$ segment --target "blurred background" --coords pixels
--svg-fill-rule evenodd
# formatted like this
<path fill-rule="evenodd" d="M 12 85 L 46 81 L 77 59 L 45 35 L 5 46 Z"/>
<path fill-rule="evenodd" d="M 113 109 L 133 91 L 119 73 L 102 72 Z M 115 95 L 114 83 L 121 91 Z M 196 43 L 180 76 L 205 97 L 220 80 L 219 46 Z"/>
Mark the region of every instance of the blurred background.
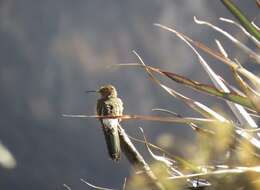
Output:
<path fill-rule="evenodd" d="M 94 184 L 114 188 L 120 188 L 126 176 L 130 175 L 131 167 L 123 156 L 119 163 L 113 163 L 108 157 L 103 134 L 98 121 L 94 119 L 70 119 L 61 117 L 62 113 L 71 114 L 94 114 L 97 95 L 84 93 L 85 90 L 93 90 L 104 84 L 110 83 L 116 86 L 124 103 L 125 113 L 130 114 L 154 114 L 151 110 L 158 107 L 172 110 L 186 116 L 199 116 L 187 107 L 163 91 L 150 80 L 142 69 L 132 67 L 110 68 L 106 67 L 113 64 L 136 62 L 137 60 L 131 50 L 136 50 L 142 57 L 146 64 L 171 71 L 205 83 L 210 83 L 206 74 L 199 65 L 198 61 L 190 49 L 174 35 L 155 27 L 153 23 L 160 23 L 174 28 L 197 40 L 201 41 L 213 48 L 217 48 L 214 39 L 219 38 L 224 46 L 234 48 L 233 44 L 206 26 L 198 26 L 193 21 L 193 16 L 209 21 L 224 28 L 240 38 L 246 40 L 241 31 L 233 28 L 229 25 L 218 20 L 219 17 L 233 18 L 220 1 L 198 0 L 127 0 L 123 1 L 109 0 L 79 0 L 75 1 L 65 0 L 46 0 L 42 1 L 28 0 L 24 1 L 14 0 L 0 0 L 0 9 L 0 140 L 12 153 L 16 160 L 16 167 L 11 170 L 0 168 L 0 189 L 7 190 L 18 189 L 22 190 L 35 189 L 41 190 L 64 189 L 62 184 L 66 183 L 73 189 L 89 189 L 78 179 L 82 178 Z M 138 121 L 128 121 L 123 123 L 125 130 L 134 137 L 143 138 L 138 127 L 143 127 L 149 141 L 164 146 L 173 153 L 187 158 L 192 155 L 197 148 L 193 135 L 193 131 L 187 127 L 181 125 Z M 225 109 L 225 105 L 219 100 L 180 86 L 169 81 L 164 82 L 171 87 L 218 110 Z M 247 16 L 252 20 L 259 12 L 254 1 L 235 0 L 241 9 L 247 12 Z M 232 79 L 228 75 L 229 71 L 225 65 L 203 54 L 209 63 L 219 74 L 232 83 Z M 245 63 L 247 68 L 253 69 L 247 58 L 237 52 L 229 51 L 231 57 L 238 57 Z M 143 145 L 136 144 L 147 160 L 152 161 Z"/>

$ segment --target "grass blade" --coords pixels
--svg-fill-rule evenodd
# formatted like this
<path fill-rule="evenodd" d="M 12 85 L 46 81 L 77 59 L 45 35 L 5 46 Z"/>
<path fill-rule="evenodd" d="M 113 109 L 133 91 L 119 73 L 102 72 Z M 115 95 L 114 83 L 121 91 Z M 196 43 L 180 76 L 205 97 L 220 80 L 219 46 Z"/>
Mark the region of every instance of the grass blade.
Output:
<path fill-rule="evenodd" d="M 239 85 L 240 87 L 247 96 L 249 101 L 254 105 L 255 109 L 260 116 L 260 94 L 253 90 L 239 75 L 235 70 L 232 70 L 233 75 L 235 79 Z"/>
<path fill-rule="evenodd" d="M 242 26 L 236 22 L 230 19 L 224 18 L 220 17 L 222 18 L 219 18 L 220 20 L 234 25 L 241 29 L 250 40 L 255 43 L 257 47 L 260 47 L 260 43 L 259 40 L 258 40 L 252 35 Z"/>
<path fill-rule="evenodd" d="M 209 125 L 221 123 L 227 123 L 224 121 L 222 122 L 218 120 L 214 119 L 197 118 L 191 117 L 185 117 L 181 118 L 171 117 L 151 116 L 143 115 L 131 115 L 113 116 L 107 116 L 89 115 L 80 115 L 66 114 L 61 115 L 66 118 L 95 118 L 99 119 L 106 118 L 119 118 L 123 120 L 135 120 L 154 121 L 161 122 L 178 123 L 182 123 L 186 124 L 188 123 L 192 123 L 200 125 Z"/>
<path fill-rule="evenodd" d="M 115 189 L 101 187 L 97 186 L 94 185 L 81 178 L 80 181 L 81 181 L 91 187 L 98 190 L 113 190 Z"/>
<path fill-rule="evenodd" d="M 233 61 L 225 57 L 221 54 L 214 50 L 213 50 L 202 43 L 197 41 L 192 40 L 192 39 L 185 35 L 173 29 L 163 25 L 155 23 L 154 25 L 170 32 L 175 34 L 176 35 L 181 39 L 190 43 L 196 47 L 204 51 L 210 55 L 226 64 L 235 70 L 240 73 L 252 82 L 256 88 L 257 89 L 259 89 L 260 87 L 260 81 L 259 77 L 258 77 L 251 72 L 239 65 L 238 65 Z"/>
<path fill-rule="evenodd" d="M 229 123 L 224 117 L 219 114 L 203 104 L 199 102 L 192 100 L 192 99 L 185 96 L 164 85 L 157 79 L 156 79 L 144 63 L 140 56 L 135 52 L 133 53 L 135 53 L 146 70 L 149 76 L 152 80 L 153 81 L 161 87 L 167 92 L 171 95 L 181 100 L 190 107 L 198 112 L 204 116 L 208 118 L 213 118 L 221 122 L 224 122 Z"/>
<path fill-rule="evenodd" d="M 260 64 L 260 56 L 257 54 L 252 50 L 244 44 L 238 40 L 230 34 L 222 29 L 210 23 L 205 21 L 199 20 L 195 17 L 194 18 L 195 23 L 199 24 L 206 25 L 214 29 L 214 30 L 219 32 L 225 36 L 229 39 L 238 47 L 252 58 L 256 61 L 256 63 Z"/>
<path fill-rule="evenodd" d="M 6 169 L 12 169 L 16 167 L 16 161 L 13 155 L 6 147 L 6 146 L 3 145 L 1 141 L 0 143 L 0 166 L 1 166 Z"/>
<path fill-rule="evenodd" d="M 235 17 L 248 32 L 254 36 L 259 40 L 260 40 L 260 34 L 258 30 L 253 26 L 247 18 L 231 0 L 221 0 L 221 1 L 226 7 Z"/>
<path fill-rule="evenodd" d="M 256 109 L 255 108 L 252 104 L 247 98 L 240 95 L 233 91 L 234 92 L 224 92 L 212 86 L 205 84 L 200 83 L 198 82 L 184 77 L 170 72 L 162 71 L 160 72 L 164 74 L 164 75 L 178 83 L 184 84 L 185 85 L 195 90 L 207 93 L 208 94 L 224 99 L 237 103 L 252 109 Z"/>
<path fill-rule="evenodd" d="M 258 166 L 254 167 L 238 167 L 231 169 L 225 169 L 219 170 L 208 172 L 199 173 L 193 174 L 182 176 L 177 176 L 171 177 L 168 179 L 177 179 L 188 178 L 204 176 L 220 175 L 227 174 L 231 174 L 251 172 L 260 173 L 260 167 Z"/>
<path fill-rule="evenodd" d="M 218 89 L 213 86 L 206 84 L 201 83 L 190 79 L 180 75 L 171 72 L 160 70 L 162 69 L 155 68 L 150 66 L 146 66 L 146 69 L 148 69 L 169 78 L 175 82 L 179 83 L 198 91 L 203 92 L 216 97 L 231 101 L 232 102 L 240 104 L 251 109 L 255 109 L 255 108 L 251 101 L 247 99 L 248 98 L 239 94 L 234 91 L 232 91 L 228 93 L 222 91 Z M 120 66 L 141 66 L 143 65 L 137 64 L 120 64 Z"/>

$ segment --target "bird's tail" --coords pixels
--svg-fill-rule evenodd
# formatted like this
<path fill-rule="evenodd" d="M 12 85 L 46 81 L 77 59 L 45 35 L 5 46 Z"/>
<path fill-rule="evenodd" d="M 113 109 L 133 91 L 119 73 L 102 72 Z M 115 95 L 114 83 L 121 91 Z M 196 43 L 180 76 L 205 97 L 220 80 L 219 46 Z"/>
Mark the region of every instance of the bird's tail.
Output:
<path fill-rule="evenodd" d="M 108 151 L 109 155 L 110 156 L 112 160 L 117 161 L 120 159 L 121 154 L 120 141 L 118 131 L 118 120 L 116 119 L 103 119 L 103 130 Z"/>

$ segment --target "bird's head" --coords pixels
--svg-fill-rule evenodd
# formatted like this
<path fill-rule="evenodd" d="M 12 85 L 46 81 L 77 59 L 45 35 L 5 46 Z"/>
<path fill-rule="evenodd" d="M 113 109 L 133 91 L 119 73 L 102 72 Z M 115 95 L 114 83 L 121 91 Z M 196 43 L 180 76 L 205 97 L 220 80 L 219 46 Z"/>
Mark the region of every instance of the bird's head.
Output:
<path fill-rule="evenodd" d="M 100 94 L 102 98 L 115 97 L 117 97 L 117 93 L 116 88 L 112 85 L 108 84 L 110 85 L 106 85 L 101 87 L 100 88 L 98 91 Z"/>
<path fill-rule="evenodd" d="M 117 97 L 117 93 L 116 89 L 113 85 L 110 84 L 102 86 L 97 90 L 94 90 L 86 91 L 86 93 L 92 92 L 96 92 L 100 94 L 101 95 L 101 99 L 102 98 Z"/>

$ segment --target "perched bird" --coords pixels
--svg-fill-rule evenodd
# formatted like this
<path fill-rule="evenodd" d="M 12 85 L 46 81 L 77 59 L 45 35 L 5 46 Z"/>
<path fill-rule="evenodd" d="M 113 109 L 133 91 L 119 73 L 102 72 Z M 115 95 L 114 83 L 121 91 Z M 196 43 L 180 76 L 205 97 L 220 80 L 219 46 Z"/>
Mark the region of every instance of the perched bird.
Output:
<path fill-rule="evenodd" d="M 101 87 L 96 92 L 100 93 L 101 97 L 97 101 L 96 109 L 97 115 L 102 116 L 121 116 L 123 112 L 123 103 L 120 98 L 117 97 L 117 91 L 115 87 L 109 84 Z M 121 119 L 117 118 L 101 118 L 100 120 L 104 134 L 108 150 L 108 152 L 112 160 L 117 161 L 120 159 L 120 152 L 121 152 L 119 135 L 118 130 L 118 126 Z M 86 91 L 89 92 L 91 91 Z"/>

